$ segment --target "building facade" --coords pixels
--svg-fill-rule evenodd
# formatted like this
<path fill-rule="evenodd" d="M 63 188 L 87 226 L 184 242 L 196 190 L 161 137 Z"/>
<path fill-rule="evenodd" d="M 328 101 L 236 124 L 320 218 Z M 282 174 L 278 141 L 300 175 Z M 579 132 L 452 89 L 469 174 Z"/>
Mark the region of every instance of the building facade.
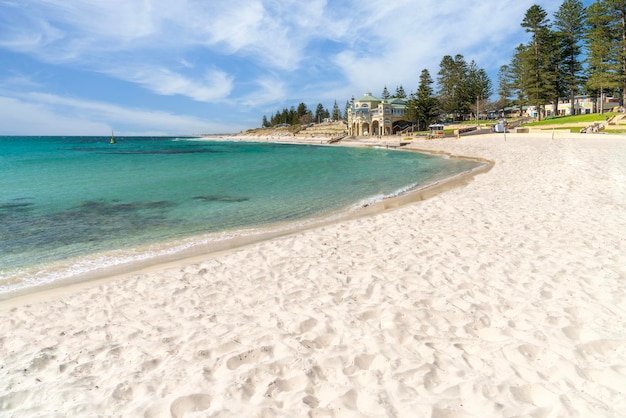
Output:
<path fill-rule="evenodd" d="M 380 99 L 373 96 L 368 92 L 357 100 L 352 100 L 348 113 L 348 135 L 353 136 L 373 136 L 390 135 L 400 131 L 410 125 L 406 120 L 406 115 L 407 99 L 401 98 Z"/>
<path fill-rule="evenodd" d="M 600 111 L 601 107 L 605 112 L 610 111 L 619 106 L 619 98 L 607 97 L 603 97 L 602 101 L 598 98 L 594 98 L 590 96 L 575 96 L 574 101 L 574 115 L 589 114 Z M 559 100 L 558 107 L 558 114 L 555 114 L 555 106 L 552 104 L 546 104 L 545 107 L 546 116 L 571 116 L 570 98 L 563 98 Z"/>

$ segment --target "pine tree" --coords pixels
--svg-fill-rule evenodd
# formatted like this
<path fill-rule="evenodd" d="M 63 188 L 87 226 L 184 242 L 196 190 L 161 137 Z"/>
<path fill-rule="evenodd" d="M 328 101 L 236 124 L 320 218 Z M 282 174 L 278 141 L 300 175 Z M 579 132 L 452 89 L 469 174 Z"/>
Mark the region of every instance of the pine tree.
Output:
<path fill-rule="evenodd" d="M 324 107 L 321 103 L 319 103 L 316 108 L 315 115 L 315 121 L 319 123 L 326 117 L 327 112 Z"/>
<path fill-rule="evenodd" d="M 589 27 L 587 37 L 587 47 L 588 79 L 586 87 L 589 91 L 596 92 L 602 97 L 606 90 L 616 90 L 621 91 L 621 103 L 624 104 L 624 93 L 626 89 L 626 2 L 622 0 L 598 0 L 587 9 Z"/>
<path fill-rule="evenodd" d="M 619 62 L 617 58 L 619 49 L 613 39 L 611 20 L 606 8 L 600 2 L 596 2 L 588 8 L 588 31 L 586 40 L 587 48 L 587 77 L 586 90 L 596 96 L 602 97 L 606 89 L 611 89 L 618 88 L 619 84 Z"/>
<path fill-rule="evenodd" d="M 270 127 L 271 125 L 268 121 L 267 117 L 264 114 L 262 121 L 262 127 L 265 128 Z"/>
<path fill-rule="evenodd" d="M 438 73 L 439 98 L 443 113 L 454 115 L 455 119 L 469 111 L 471 101 L 468 98 L 466 80 L 468 72 L 468 67 L 463 56 L 458 54 L 453 58 L 448 55 L 444 56 L 440 64 L 440 69 Z"/>
<path fill-rule="evenodd" d="M 550 42 L 550 31 L 548 26 L 549 20 L 545 11 L 540 5 L 533 5 L 527 11 L 521 25 L 532 37 L 529 47 L 529 54 L 522 55 L 526 61 L 526 65 L 530 71 L 527 75 L 525 89 L 531 102 L 537 109 L 538 118 L 541 119 L 541 112 L 540 110 L 547 101 L 552 89 L 553 75 L 550 70 L 550 55 L 553 51 L 549 49 L 552 46 Z"/>
<path fill-rule="evenodd" d="M 498 86 L 497 88 L 498 100 L 495 106 L 499 109 L 503 109 L 510 105 L 509 104 L 511 100 L 512 94 L 512 90 L 510 76 L 510 67 L 507 65 L 502 65 L 499 70 L 498 75 Z"/>
<path fill-rule="evenodd" d="M 306 103 L 300 102 L 297 108 L 297 114 L 298 118 L 300 118 L 306 114 L 308 110 Z"/>
<path fill-rule="evenodd" d="M 387 88 L 387 86 L 384 86 L 383 93 L 382 91 L 381 98 L 384 99 L 389 99 L 391 96 Z"/>
<path fill-rule="evenodd" d="M 301 125 L 305 125 L 309 124 L 313 122 L 313 116 L 311 111 L 310 110 L 306 110 L 306 111 L 303 115 L 299 117 L 299 122 Z"/>
<path fill-rule="evenodd" d="M 476 103 L 475 109 L 476 115 L 479 111 L 480 103 L 492 95 L 492 87 L 491 82 L 485 70 L 478 68 L 476 63 L 472 60 L 468 67 L 466 76 L 464 80 L 464 91 L 466 95 L 466 100 L 473 105 Z"/>
<path fill-rule="evenodd" d="M 428 125 L 436 120 L 439 113 L 439 103 L 437 99 L 434 95 L 433 85 L 433 81 L 428 70 L 424 69 L 421 73 L 420 78 L 420 83 L 416 94 L 411 97 L 408 104 L 409 110 L 409 114 L 413 117 L 412 121 L 417 122 L 418 126 L 418 130 L 425 130 L 428 126 Z"/>
<path fill-rule="evenodd" d="M 343 118 L 346 122 L 348 120 L 348 116 L 352 107 L 351 101 L 349 100 L 347 100 L 345 106 L 343 117 Z M 354 100 L 354 98 L 352 98 L 352 103 Z"/>
<path fill-rule="evenodd" d="M 341 112 L 336 100 L 335 99 L 333 107 L 332 118 L 334 121 L 338 121 L 341 120 Z"/>
<path fill-rule="evenodd" d="M 394 96 L 396 98 L 406 98 L 406 94 L 404 89 L 402 85 L 401 85 L 396 88 L 396 92 Z"/>
<path fill-rule="evenodd" d="M 512 89 L 512 93 L 516 95 L 517 97 L 515 101 L 519 108 L 519 114 L 522 115 L 524 105 L 528 103 L 527 83 L 528 74 L 530 70 L 528 67 L 528 61 L 527 57 L 530 53 L 530 48 L 524 45 L 520 44 L 516 49 L 511 61 L 509 68 L 509 78 Z"/>
<path fill-rule="evenodd" d="M 563 68 L 563 88 L 569 91 L 570 101 L 570 114 L 575 115 L 575 96 L 580 87 L 582 80 L 582 62 L 580 58 L 582 53 L 581 40 L 586 32 L 586 12 L 581 0 L 564 0 L 559 9 L 555 12 L 553 25 L 561 40 L 561 65 Z"/>
<path fill-rule="evenodd" d="M 273 117 L 271 121 L 271 125 L 274 126 L 279 124 L 282 123 L 281 119 L 281 115 L 279 111 L 277 111 L 275 115 Z"/>

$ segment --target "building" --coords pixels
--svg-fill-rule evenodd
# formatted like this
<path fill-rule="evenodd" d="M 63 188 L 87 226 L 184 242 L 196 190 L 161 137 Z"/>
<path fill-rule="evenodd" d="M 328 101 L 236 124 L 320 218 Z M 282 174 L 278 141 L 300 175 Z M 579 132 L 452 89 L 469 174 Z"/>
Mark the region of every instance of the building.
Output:
<path fill-rule="evenodd" d="M 595 113 L 600 111 L 601 107 L 605 111 L 610 111 L 619 106 L 619 99 L 611 97 L 603 96 L 603 102 L 601 103 L 599 98 L 595 98 L 590 96 L 575 96 L 574 101 L 574 109 L 575 115 Z M 545 104 L 545 110 L 546 116 L 567 116 L 571 115 L 570 98 L 559 99 L 558 108 L 558 115 L 555 114 L 554 104 Z"/>
<path fill-rule="evenodd" d="M 352 100 L 347 116 L 348 124 L 348 135 L 353 136 L 369 136 L 390 135 L 398 132 L 412 125 L 406 119 L 407 98 L 400 98 L 380 99 L 373 96 L 368 92 L 357 100 Z"/>

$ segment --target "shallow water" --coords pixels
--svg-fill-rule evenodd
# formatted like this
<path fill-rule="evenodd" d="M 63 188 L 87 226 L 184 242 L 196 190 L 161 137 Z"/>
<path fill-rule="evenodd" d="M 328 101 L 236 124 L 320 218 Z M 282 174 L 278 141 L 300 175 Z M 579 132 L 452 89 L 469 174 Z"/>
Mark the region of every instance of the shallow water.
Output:
<path fill-rule="evenodd" d="M 107 137 L 0 137 L 0 293 L 55 280 L 101 267 L 153 256 L 160 251 L 177 251 L 192 244 L 193 240 L 226 232 L 236 235 L 239 231 L 345 211 L 477 167 L 475 162 L 393 150 L 254 143 L 201 141 L 188 138 L 118 138 L 117 144 L 111 145 Z"/>

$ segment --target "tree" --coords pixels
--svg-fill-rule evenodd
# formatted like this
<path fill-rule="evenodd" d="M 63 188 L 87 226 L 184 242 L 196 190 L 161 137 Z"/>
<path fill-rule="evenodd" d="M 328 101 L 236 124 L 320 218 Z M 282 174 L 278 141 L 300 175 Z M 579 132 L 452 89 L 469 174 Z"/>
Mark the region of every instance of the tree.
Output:
<path fill-rule="evenodd" d="M 315 115 L 315 121 L 320 122 L 324 119 L 328 117 L 329 113 L 328 112 L 321 103 L 319 103 L 316 108 Z"/>
<path fill-rule="evenodd" d="M 428 70 L 424 69 L 421 73 L 420 78 L 420 82 L 417 93 L 411 95 L 407 105 L 407 116 L 409 120 L 417 124 L 419 130 L 425 130 L 429 124 L 435 121 L 439 113 L 438 111 L 439 105 L 437 98 L 434 95 L 434 91 L 432 87 L 433 81 Z"/>
<path fill-rule="evenodd" d="M 580 58 L 582 53 L 581 40 L 586 32 L 586 12 L 581 0 L 564 0 L 559 9 L 555 12 L 553 25 L 561 41 L 561 62 L 563 69 L 563 89 L 569 91 L 570 101 L 570 114 L 575 115 L 575 96 L 580 87 L 582 80 L 582 62 Z"/>
<path fill-rule="evenodd" d="M 549 93 L 552 88 L 553 75 L 551 73 L 549 68 L 550 60 L 550 31 L 548 26 L 549 20 L 545 11 L 540 5 L 533 5 L 527 11 L 521 24 L 532 37 L 529 46 L 529 53 L 520 56 L 526 61 L 525 65 L 529 71 L 525 80 L 526 82 L 524 86 L 530 101 L 537 109 L 538 118 L 541 119 L 541 109 L 548 99 Z"/>
<path fill-rule="evenodd" d="M 467 65 L 462 55 L 458 54 L 453 58 L 448 55 L 444 56 L 440 64 L 440 69 L 438 73 L 439 98 L 443 112 L 454 115 L 455 119 L 469 110 L 469 106 L 464 88 L 465 88 L 464 80 L 467 73 Z"/>
<path fill-rule="evenodd" d="M 554 108 L 554 114 L 558 116 L 558 111 L 559 99 L 567 94 L 568 90 L 565 86 L 565 82 L 566 72 L 563 63 L 563 50 L 562 46 L 563 42 L 560 34 L 553 31 L 546 32 L 545 45 L 546 50 L 551 52 L 546 55 L 547 87 L 547 101 L 552 101 Z"/>
<path fill-rule="evenodd" d="M 391 96 L 387 88 L 387 86 L 384 86 L 384 88 L 382 92 L 381 97 L 383 99 L 389 99 Z"/>
<path fill-rule="evenodd" d="M 349 100 L 346 101 L 343 117 L 343 118 L 347 122 L 349 113 L 352 107 L 352 103 L 354 102 L 354 98 L 352 98 L 352 102 Z"/>
<path fill-rule="evenodd" d="M 464 91 L 466 96 L 465 100 L 472 104 L 476 103 L 476 110 L 475 108 L 476 115 L 478 115 L 480 103 L 488 99 L 492 93 L 492 84 L 485 70 L 478 68 L 473 59 L 467 68 L 467 74 L 464 80 Z"/>
<path fill-rule="evenodd" d="M 262 121 L 262 126 L 263 128 L 267 128 L 271 126 L 271 125 L 266 116 L 264 114 Z"/>
<path fill-rule="evenodd" d="M 277 111 L 275 115 L 272 117 L 271 121 L 271 125 L 273 126 L 282 123 L 281 119 L 281 115 L 279 111 Z"/>
<path fill-rule="evenodd" d="M 499 70 L 498 75 L 498 84 L 497 89 L 498 99 L 495 104 L 498 109 L 503 109 L 508 106 L 511 100 L 512 96 L 512 88 L 510 67 L 507 65 L 502 65 Z"/>
<path fill-rule="evenodd" d="M 401 85 L 396 88 L 396 92 L 394 96 L 396 98 L 406 98 L 406 94 L 404 89 L 402 85 Z"/>
<path fill-rule="evenodd" d="M 444 56 L 440 64 L 440 69 L 438 73 L 439 99 L 441 106 L 441 110 L 445 113 L 454 115 L 455 119 L 470 112 L 477 100 L 487 100 L 492 93 L 492 83 L 484 69 L 478 68 L 477 64 L 473 61 L 468 65 L 462 55 L 458 54 L 453 58 L 448 55 Z"/>
<path fill-rule="evenodd" d="M 336 100 L 335 101 L 333 107 L 332 118 L 334 121 L 338 121 L 341 120 L 341 112 Z"/>
<path fill-rule="evenodd" d="M 616 45 L 616 58 L 619 63 L 618 74 L 619 89 L 621 93 L 621 104 L 624 105 L 624 96 L 626 93 L 626 1 L 622 0 L 600 0 L 600 3 L 605 3 L 611 18 L 612 28 L 612 32 Z"/>
<path fill-rule="evenodd" d="M 311 111 L 309 110 L 307 110 L 303 115 L 299 117 L 299 122 L 301 125 L 305 125 L 309 124 L 313 122 L 313 116 Z"/>
<path fill-rule="evenodd" d="M 306 114 L 307 114 L 308 110 L 306 103 L 300 102 L 297 108 L 297 114 L 298 118 L 300 118 Z"/>
<path fill-rule="evenodd" d="M 621 104 L 624 105 L 624 91 L 626 91 L 626 9 L 626 2 L 614 0 L 599 0 L 587 8 L 588 28 L 586 41 L 587 49 L 588 79 L 586 85 L 587 90 L 598 95 L 602 98 L 606 90 L 621 90 Z"/>
<path fill-rule="evenodd" d="M 515 101 L 519 108 L 519 114 L 522 115 L 523 110 L 523 106 L 527 104 L 528 100 L 527 85 L 527 75 L 529 72 L 527 65 L 528 60 L 526 55 L 530 54 L 530 49 L 521 43 L 516 49 L 511 61 L 508 71 L 509 71 L 509 76 L 508 76 L 512 90 L 512 94 L 515 94 L 517 97 Z"/>
<path fill-rule="evenodd" d="M 588 29 L 586 41 L 588 51 L 587 55 L 588 75 L 586 86 L 587 91 L 596 96 L 603 96 L 605 89 L 615 89 L 619 87 L 619 62 L 617 58 L 619 51 L 618 47 L 613 41 L 614 35 L 612 30 L 611 17 L 608 15 L 606 7 L 601 2 L 597 2 L 588 7 Z M 600 112 L 604 111 L 601 107 Z"/>

